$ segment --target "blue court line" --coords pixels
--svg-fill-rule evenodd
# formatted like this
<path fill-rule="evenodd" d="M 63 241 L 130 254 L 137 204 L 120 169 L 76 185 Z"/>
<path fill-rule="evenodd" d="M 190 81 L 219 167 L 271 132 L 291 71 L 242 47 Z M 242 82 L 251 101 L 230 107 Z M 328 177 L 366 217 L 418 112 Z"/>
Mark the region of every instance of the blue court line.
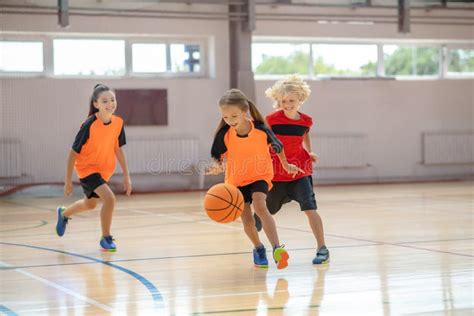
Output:
<path fill-rule="evenodd" d="M 5 306 L 0 304 L 0 313 L 5 314 L 7 316 L 16 316 L 19 314 L 17 314 Z"/>
<path fill-rule="evenodd" d="M 53 252 L 81 258 L 86 259 L 109 266 L 116 269 L 121 271 L 131 276 L 136 279 L 146 287 L 152 296 L 155 305 L 155 309 L 161 308 L 163 304 L 163 297 L 153 283 L 152 283 L 144 277 L 137 273 L 133 271 L 123 267 L 107 261 L 101 260 L 96 258 L 74 253 L 59 250 L 43 247 L 12 243 L 4 242 L 0 242 L 0 244 L 14 246 L 23 247 Z"/>
<path fill-rule="evenodd" d="M 134 258 L 130 259 L 125 259 L 113 260 L 106 262 L 109 263 L 132 262 L 142 261 L 163 260 L 181 259 L 198 258 L 221 256 L 238 255 L 247 255 L 250 253 L 247 251 L 245 252 L 222 253 L 212 254 L 188 255 L 177 256 L 157 257 Z M 90 264 L 94 264 L 97 262 L 75 262 L 73 263 L 45 264 L 38 265 L 20 266 L 12 266 L 4 267 L 0 266 L 0 271 L 4 270 L 27 269 L 32 268 L 53 267 L 62 266 L 68 266 Z M 336 248 L 370 247 L 375 246 L 383 244 L 362 244 L 358 245 L 350 245 L 332 246 L 331 249 Z M 291 249 L 291 252 L 296 251 L 316 250 L 313 246 L 312 248 L 303 248 Z"/>

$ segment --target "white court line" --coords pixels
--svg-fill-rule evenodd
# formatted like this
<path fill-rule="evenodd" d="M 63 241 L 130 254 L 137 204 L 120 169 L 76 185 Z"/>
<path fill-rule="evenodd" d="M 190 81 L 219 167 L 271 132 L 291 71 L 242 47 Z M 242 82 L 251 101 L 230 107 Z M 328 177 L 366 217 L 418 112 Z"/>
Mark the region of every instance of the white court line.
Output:
<path fill-rule="evenodd" d="M 261 290 L 263 291 L 245 292 L 236 293 L 222 294 L 198 295 L 194 295 L 180 296 L 171 297 L 167 300 L 172 301 L 176 301 L 186 299 L 192 299 L 211 298 L 228 297 L 243 296 L 256 295 L 260 294 L 264 295 L 268 293 L 270 291 L 268 290 Z M 275 290 L 274 289 L 273 294 L 279 293 L 288 292 L 288 290 Z"/>
<path fill-rule="evenodd" d="M 158 214 L 151 212 L 147 211 L 135 210 L 130 210 L 130 212 L 132 212 L 146 215 L 150 215 L 160 217 L 164 217 L 178 220 L 182 221 L 185 219 L 183 215 L 183 217 L 181 217 L 165 214 Z M 183 214 L 184 216 L 184 213 Z"/>
<path fill-rule="evenodd" d="M 216 223 L 209 221 L 195 221 L 198 223 L 206 225 L 217 226 L 217 227 L 230 229 L 237 230 L 243 230 L 243 228 L 241 227 L 237 227 L 231 226 L 227 224 L 222 224 Z M 171 215 L 163 214 L 158 214 L 147 211 L 131 210 L 129 211 L 133 212 L 147 215 L 151 215 L 161 217 L 165 217 L 179 220 L 183 220 L 183 217 L 179 217 Z"/>
<path fill-rule="evenodd" d="M 22 274 L 38 281 L 63 292 L 83 301 L 88 303 L 94 306 L 110 313 L 114 311 L 112 307 L 101 303 L 66 288 L 56 283 L 47 280 L 36 275 L 26 271 L 22 269 L 15 269 L 13 270 Z M 12 267 L 5 263 L 0 261 L 0 264 L 7 267 Z"/>
<path fill-rule="evenodd" d="M 71 308 L 68 306 L 60 306 L 58 307 L 46 307 L 42 308 L 26 309 L 21 309 L 21 308 L 17 311 L 20 313 L 28 313 L 35 312 L 50 311 L 48 312 L 56 311 L 67 310 Z M 77 309 L 86 308 L 90 306 L 89 304 L 85 304 L 83 305 L 74 305 L 74 308 Z M 39 303 L 44 303 L 40 301 Z M 28 302 L 25 305 L 30 303 Z M 11 302 L 14 303 L 16 302 Z"/>
<path fill-rule="evenodd" d="M 212 222 L 202 221 L 198 221 L 198 223 L 206 225 L 217 226 L 217 227 L 230 229 L 243 231 L 243 227 L 240 227 L 230 226 L 227 224 L 221 224 Z"/>
<path fill-rule="evenodd" d="M 159 205 L 153 204 L 147 205 L 143 205 L 139 208 L 150 208 L 154 209 L 169 208 L 173 208 L 192 207 L 202 207 L 202 203 L 180 204 L 182 205 L 177 206 L 176 203 L 172 203 L 174 204 L 157 204 Z M 120 206 L 114 209 L 124 211 L 129 210 L 131 209 L 125 206 Z"/>

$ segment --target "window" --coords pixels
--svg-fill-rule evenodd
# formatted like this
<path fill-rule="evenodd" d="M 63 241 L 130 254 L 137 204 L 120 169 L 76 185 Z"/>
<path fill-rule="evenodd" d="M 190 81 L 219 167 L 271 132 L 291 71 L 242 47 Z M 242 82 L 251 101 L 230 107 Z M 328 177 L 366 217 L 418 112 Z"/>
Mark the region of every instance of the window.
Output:
<path fill-rule="evenodd" d="M 439 48 L 435 47 L 419 47 L 392 45 L 384 45 L 383 48 L 384 61 L 385 75 L 390 76 L 435 76 L 439 75 Z"/>
<path fill-rule="evenodd" d="M 253 69 L 256 75 L 285 75 L 294 73 L 298 73 L 304 75 L 317 76 L 376 76 L 377 62 L 377 44 L 319 44 L 265 43 L 254 43 L 252 46 L 252 59 Z"/>
<path fill-rule="evenodd" d="M 171 58 L 171 72 L 200 72 L 200 49 L 199 45 L 181 44 L 170 44 Z"/>
<path fill-rule="evenodd" d="M 448 75 L 461 76 L 465 76 L 474 77 L 474 49 L 449 49 L 448 54 Z"/>
<path fill-rule="evenodd" d="M 160 43 L 134 43 L 132 46 L 132 68 L 134 73 L 201 73 L 201 46 L 196 44 Z"/>
<path fill-rule="evenodd" d="M 252 66 L 253 70 L 256 75 L 283 75 L 296 73 L 303 74 L 309 74 L 309 62 L 310 58 L 309 51 L 309 44 L 274 43 L 254 43 L 252 46 Z"/>
<path fill-rule="evenodd" d="M 132 45 L 132 66 L 133 72 L 138 73 L 155 73 L 166 72 L 167 70 L 166 44 L 143 43 L 136 43 Z"/>
<path fill-rule="evenodd" d="M 312 46 L 313 64 L 313 73 L 317 76 L 375 76 L 377 67 L 377 45 L 371 45 L 339 44 L 315 44 Z"/>
<path fill-rule="evenodd" d="M 54 56 L 54 75 L 85 76 L 121 76 L 125 74 L 125 40 L 82 39 L 55 39 L 53 42 Z"/>
<path fill-rule="evenodd" d="M 25 41 L 0 41 L 0 72 L 43 72 L 44 68 L 43 63 L 43 42 Z"/>
<path fill-rule="evenodd" d="M 149 76 L 158 77 L 199 77 L 207 75 L 207 47 L 205 38 L 178 38 L 124 35 L 120 37 L 100 38 L 100 34 L 76 35 L 69 34 L 55 35 L 38 34 L 38 39 L 24 38 L 23 34 L 9 34 L 0 38 L 0 76 L 10 76 L 22 72 L 28 77 L 39 73 L 48 77 L 62 76 L 85 77 L 111 77 L 116 78 Z"/>

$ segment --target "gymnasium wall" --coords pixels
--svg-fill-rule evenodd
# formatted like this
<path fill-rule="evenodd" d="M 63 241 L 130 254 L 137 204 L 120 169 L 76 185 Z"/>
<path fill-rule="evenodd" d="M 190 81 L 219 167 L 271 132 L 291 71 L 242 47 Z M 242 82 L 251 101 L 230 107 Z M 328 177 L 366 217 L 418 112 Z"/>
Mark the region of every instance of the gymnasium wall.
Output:
<path fill-rule="evenodd" d="M 71 27 L 66 30 L 58 28 L 56 15 L 3 15 L 0 23 L 2 31 L 89 33 L 116 34 L 149 34 L 206 37 L 210 44 L 212 77 L 208 78 L 109 79 L 7 78 L 1 78 L 0 129 L 1 137 L 19 138 L 23 145 L 23 170 L 31 182 L 60 182 L 63 178 L 66 156 L 78 127 L 87 115 L 89 97 L 93 86 L 99 81 L 116 88 L 168 88 L 169 125 L 165 127 L 129 127 L 126 134 L 130 137 L 161 135 L 194 135 L 200 139 L 200 156 L 207 159 L 214 128 L 219 119 L 217 101 L 222 93 L 229 88 L 229 57 L 228 22 L 223 20 L 183 20 L 139 18 L 70 16 Z M 422 133 L 429 131 L 447 131 L 472 130 L 474 119 L 474 79 L 440 80 L 370 80 L 330 80 L 309 82 L 314 93 L 301 110 L 312 115 L 316 124 L 313 133 L 318 134 L 358 133 L 366 135 L 368 140 L 368 168 L 317 169 L 318 182 L 345 182 L 461 178 L 472 172 L 472 165 L 422 165 Z M 434 39 L 453 40 L 472 40 L 474 32 L 472 27 L 460 26 L 412 25 L 412 32 L 408 35 L 398 34 L 394 24 L 372 25 L 320 24 L 310 22 L 258 21 L 255 36 L 288 36 L 309 37 Z M 264 91 L 273 81 L 256 81 L 256 102 L 265 114 L 271 111 L 271 102 L 264 97 Z"/>
<path fill-rule="evenodd" d="M 82 122 L 87 116 L 92 88 L 98 81 L 115 88 L 162 88 L 168 90 L 168 105 L 169 125 L 156 127 L 129 127 L 126 131 L 129 138 L 144 136 L 189 135 L 198 136 L 202 142 L 201 155 L 205 156 L 209 150 L 208 146 L 218 119 L 217 104 L 219 98 L 229 85 L 228 29 L 226 21 L 182 21 L 166 19 L 96 18 L 71 16 L 70 21 L 71 27 L 64 32 L 73 33 L 132 34 L 146 34 L 208 37 L 213 62 L 211 66 L 213 74 L 211 78 L 109 79 L 8 78 L 0 79 L 2 90 L 1 106 L 2 116 L 2 137 L 20 138 L 25 152 L 23 166 L 25 172 L 34 182 L 51 182 L 62 181 L 67 153 Z M 19 16 L 7 15 L 1 22 L 2 30 L 46 32 L 56 32 L 63 31 L 56 25 L 57 21 L 56 16 Z"/>
<path fill-rule="evenodd" d="M 330 80 L 310 81 L 312 95 L 301 110 L 313 116 L 315 123 L 313 133 L 326 135 L 353 134 L 366 135 L 368 140 L 367 157 L 368 168 L 329 169 L 325 168 L 316 169 L 316 179 L 322 182 L 397 181 L 401 180 L 463 178 L 474 173 L 473 165 L 464 164 L 426 165 L 422 164 L 422 132 L 443 132 L 474 131 L 474 79 L 426 80 L 354 80 Z M 359 25 L 337 24 L 321 24 L 314 22 L 289 19 L 285 21 L 258 21 L 255 35 L 269 37 L 280 36 L 329 38 L 367 38 L 407 40 L 413 39 L 426 40 L 467 41 L 474 42 L 474 28 L 469 26 L 412 24 L 410 34 L 398 33 L 396 24 Z M 321 8 L 307 8 L 274 7 L 259 11 L 260 13 L 301 14 L 321 14 Z M 257 103 L 267 111 L 271 111 L 271 101 L 264 97 L 264 90 L 271 85 L 274 81 L 256 81 Z M 417 16 L 474 16 L 470 11 L 436 11 L 412 10 L 411 14 Z M 338 9 L 324 8 L 324 14 L 354 14 L 354 9 Z M 396 14 L 394 10 L 356 10 L 362 14 Z"/>

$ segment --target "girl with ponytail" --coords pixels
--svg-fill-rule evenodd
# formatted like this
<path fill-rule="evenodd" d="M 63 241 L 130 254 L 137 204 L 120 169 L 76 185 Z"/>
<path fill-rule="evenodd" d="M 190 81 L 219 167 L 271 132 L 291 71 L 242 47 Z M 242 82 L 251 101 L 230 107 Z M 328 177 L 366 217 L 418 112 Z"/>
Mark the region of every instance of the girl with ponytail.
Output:
<path fill-rule="evenodd" d="M 102 236 L 99 242 L 102 252 L 116 252 L 116 247 L 111 232 L 112 217 L 115 206 L 115 196 L 107 183 L 114 172 L 117 159 L 120 163 L 123 173 L 124 190 L 127 195 L 131 194 L 132 186 L 124 153 L 121 147 L 126 144 L 126 140 L 123 120 L 114 114 L 117 107 L 117 103 L 114 92 L 108 87 L 102 84 L 98 84 L 94 87 L 91 97 L 88 117 L 82 125 L 69 152 L 65 175 L 64 196 L 69 196 L 73 191 L 72 176 L 73 169 L 75 169 L 84 193 L 84 198 L 67 207 L 61 206 L 57 208 L 57 219 L 56 232 L 58 236 L 63 236 L 66 230 L 66 226 L 71 216 L 80 212 L 92 210 L 96 207 L 98 200 L 102 201 L 101 212 L 100 216 L 101 220 Z"/>
<path fill-rule="evenodd" d="M 253 257 L 255 266 L 261 268 L 268 268 L 268 261 L 266 255 L 266 250 L 259 238 L 256 228 L 251 206 L 262 221 L 263 229 L 273 248 L 273 256 L 278 269 L 287 268 L 289 256 L 279 241 L 275 223 L 266 206 L 266 197 L 272 186 L 273 170 L 270 148 L 279 156 L 283 166 L 288 173 L 295 174 L 302 171 L 297 167 L 287 163 L 282 144 L 266 126 L 264 118 L 253 103 L 239 89 L 231 89 L 218 101 L 222 117 L 216 131 L 211 151 L 212 157 L 216 164 L 209 169 L 208 174 L 217 174 L 225 171 L 225 182 L 235 186 L 243 193 L 245 205 L 241 216 L 245 233 L 253 244 Z"/>

